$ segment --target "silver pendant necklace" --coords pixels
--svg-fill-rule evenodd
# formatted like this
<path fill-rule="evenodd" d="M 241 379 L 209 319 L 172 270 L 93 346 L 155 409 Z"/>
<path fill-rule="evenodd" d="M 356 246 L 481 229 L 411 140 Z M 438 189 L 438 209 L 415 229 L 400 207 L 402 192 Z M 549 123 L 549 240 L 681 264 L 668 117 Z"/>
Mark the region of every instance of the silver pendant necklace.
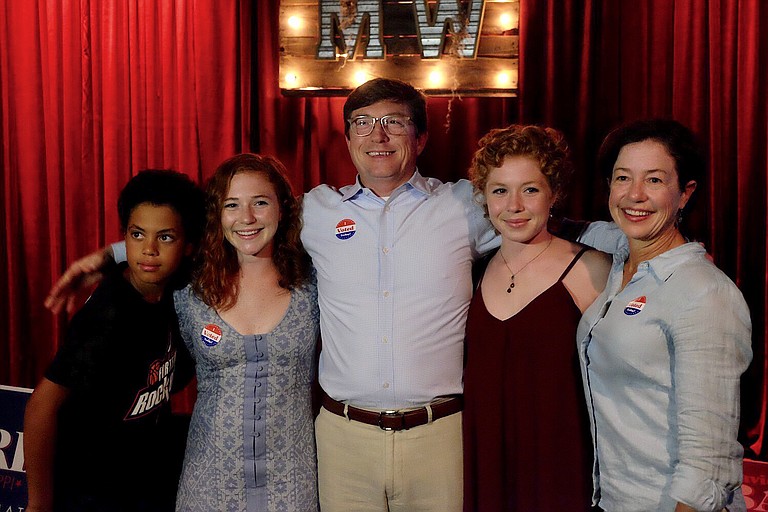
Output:
<path fill-rule="evenodd" d="M 500 247 L 499 252 L 505 265 L 511 274 L 510 280 L 510 284 L 507 290 L 507 293 L 511 293 L 512 290 L 515 286 L 515 276 L 518 274 L 547 250 L 551 244 L 554 237 L 551 237 L 546 247 L 537 254 L 520 268 L 517 272 L 513 272 L 505 258 Z"/>

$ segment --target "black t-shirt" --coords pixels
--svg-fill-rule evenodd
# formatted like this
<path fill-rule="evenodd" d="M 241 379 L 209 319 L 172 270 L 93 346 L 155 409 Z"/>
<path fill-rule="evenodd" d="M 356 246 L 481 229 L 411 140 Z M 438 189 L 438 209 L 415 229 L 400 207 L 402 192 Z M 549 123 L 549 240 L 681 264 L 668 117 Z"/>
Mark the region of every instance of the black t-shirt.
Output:
<path fill-rule="evenodd" d="M 122 275 L 126 265 L 122 264 L 106 277 L 85 305 L 72 319 L 64 342 L 46 373 L 48 379 L 69 389 L 71 394 L 60 411 L 56 445 L 55 477 L 57 510 L 172 510 L 177 482 L 172 475 L 180 454 L 170 448 L 178 445 L 170 428 L 170 397 L 175 373 L 189 374 L 190 358 L 181 340 L 170 290 L 159 303 L 147 303 Z"/>

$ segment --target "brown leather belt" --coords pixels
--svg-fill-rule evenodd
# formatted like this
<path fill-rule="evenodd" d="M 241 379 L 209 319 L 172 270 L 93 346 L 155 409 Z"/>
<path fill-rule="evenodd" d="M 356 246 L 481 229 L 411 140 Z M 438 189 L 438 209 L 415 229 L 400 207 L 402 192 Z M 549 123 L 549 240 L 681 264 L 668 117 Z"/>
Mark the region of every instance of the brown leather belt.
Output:
<path fill-rule="evenodd" d="M 330 412 L 343 417 L 366 424 L 378 426 L 383 430 L 392 431 L 398 431 L 405 430 L 429 423 L 429 415 L 426 407 L 403 412 L 390 410 L 379 412 L 366 410 L 347 405 L 345 415 L 345 404 L 335 400 L 323 392 L 322 401 L 322 406 Z M 460 412 L 463 408 L 463 397 L 459 395 L 429 405 L 432 411 L 432 421 Z"/>

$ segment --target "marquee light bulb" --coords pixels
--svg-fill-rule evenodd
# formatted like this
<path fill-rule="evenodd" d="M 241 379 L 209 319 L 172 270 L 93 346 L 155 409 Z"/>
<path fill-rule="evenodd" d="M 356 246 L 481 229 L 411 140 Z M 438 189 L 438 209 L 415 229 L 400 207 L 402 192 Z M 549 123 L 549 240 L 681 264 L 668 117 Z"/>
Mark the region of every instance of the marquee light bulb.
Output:
<path fill-rule="evenodd" d="M 356 87 L 357 86 L 361 85 L 364 83 L 368 80 L 368 78 L 367 74 L 363 71 L 356 71 L 354 75 L 354 79 Z"/>
<path fill-rule="evenodd" d="M 295 30 L 301 28 L 302 22 L 301 24 L 301 19 L 297 16 L 290 16 L 287 21 L 289 27 Z"/>
<path fill-rule="evenodd" d="M 499 17 L 499 24 L 503 30 L 508 30 L 513 29 L 515 24 L 513 17 L 510 13 L 506 12 Z"/>

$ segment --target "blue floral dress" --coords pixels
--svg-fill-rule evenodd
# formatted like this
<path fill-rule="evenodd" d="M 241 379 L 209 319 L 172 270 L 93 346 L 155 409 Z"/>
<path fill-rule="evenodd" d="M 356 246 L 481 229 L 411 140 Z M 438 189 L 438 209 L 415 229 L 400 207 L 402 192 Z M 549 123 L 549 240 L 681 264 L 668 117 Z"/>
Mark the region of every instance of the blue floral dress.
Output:
<path fill-rule="evenodd" d="M 311 385 L 314 375 L 316 343 L 319 331 L 319 316 L 316 284 L 312 283 L 292 291 L 290 304 L 284 317 L 271 333 L 241 335 L 220 318 L 218 314 L 195 296 L 189 286 L 174 295 L 182 335 L 197 364 L 198 394 L 191 421 L 176 506 L 178 511 L 301 511 L 318 511 L 316 456 L 311 405 Z"/>

